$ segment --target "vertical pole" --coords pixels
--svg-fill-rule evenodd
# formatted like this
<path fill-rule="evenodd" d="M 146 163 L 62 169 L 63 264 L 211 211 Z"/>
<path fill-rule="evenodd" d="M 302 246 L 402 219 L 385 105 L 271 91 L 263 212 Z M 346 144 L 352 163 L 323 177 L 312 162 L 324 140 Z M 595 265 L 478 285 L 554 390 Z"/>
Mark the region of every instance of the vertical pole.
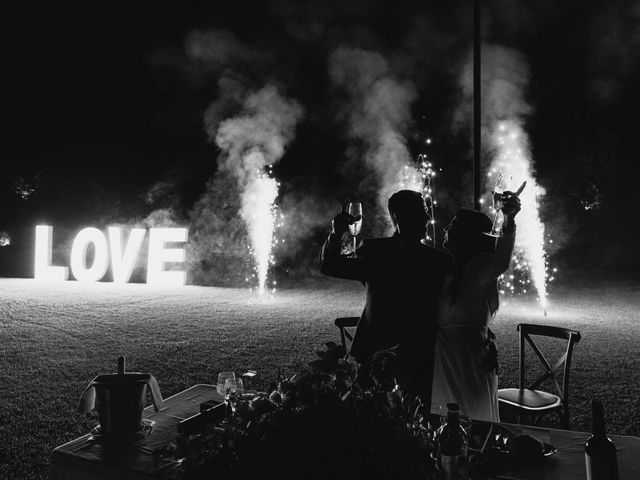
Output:
<path fill-rule="evenodd" d="M 474 0 L 473 9 L 473 205 L 475 210 L 480 210 L 481 186 L 481 91 L 481 25 L 480 0 Z"/>

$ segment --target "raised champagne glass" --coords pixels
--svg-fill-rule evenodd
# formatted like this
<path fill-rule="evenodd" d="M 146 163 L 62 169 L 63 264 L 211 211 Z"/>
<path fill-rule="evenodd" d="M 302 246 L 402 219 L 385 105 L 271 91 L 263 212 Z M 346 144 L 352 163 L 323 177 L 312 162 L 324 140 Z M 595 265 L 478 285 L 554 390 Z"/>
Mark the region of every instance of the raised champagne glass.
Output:
<path fill-rule="evenodd" d="M 502 235 L 498 220 L 499 220 L 499 214 L 501 210 L 503 205 L 502 203 L 503 193 L 494 189 L 492 196 L 493 208 L 495 212 L 493 217 L 492 228 L 490 232 L 482 232 L 486 235 L 493 237 L 499 237 Z"/>
<path fill-rule="evenodd" d="M 357 220 L 349 225 L 349 229 L 350 233 L 353 237 L 353 258 L 357 258 L 356 250 L 357 248 L 357 236 L 360 232 L 362 225 L 362 206 L 361 202 L 350 202 L 347 211 L 350 215 L 354 216 Z"/>
<path fill-rule="evenodd" d="M 499 226 L 499 215 L 502 208 L 502 198 L 503 192 L 505 188 L 505 180 L 501 172 L 492 191 L 492 204 L 494 211 L 493 221 L 492 224 L 492 228 L 490 232 L 482 232 L 486 235 L 497 238 L 501 236 L 501 232 Z"/>
<path fill-rule="evenodd" d="M 486 235 L 497 238 L 502 236 L 502 233 L 499 222 L 499 215 L 503 207 L 504 192 L 505 188 L 505 183 L 501 173 L 492 193 L 493 208 L 495 212 L 493 217 L 492 228 L 490 232 L 482 232 Z M 525 180 L 514 194 L 517 198 L 522 193 L 527 182 Z"/>

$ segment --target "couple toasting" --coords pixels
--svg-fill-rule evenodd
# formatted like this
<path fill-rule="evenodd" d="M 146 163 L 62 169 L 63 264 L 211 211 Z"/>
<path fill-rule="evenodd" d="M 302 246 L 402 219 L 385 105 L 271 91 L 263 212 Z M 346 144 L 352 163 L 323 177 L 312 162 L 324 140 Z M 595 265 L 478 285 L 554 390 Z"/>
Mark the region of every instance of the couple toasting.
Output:
<path fill-rule="evenodd" d="M 429 219 L 422 194 L 404 189 L 389 197 L 388 208 L 395 231 L 391 237 L 363 240 L 354 259 L 341 254 L 341 239 L 351 223 L 358 219 L 346 212 L 346 205 L 333 220 L 331 233 L 322 248 L 321 271 L 331 276 L 362 281 L 366 286 L 366 300 L 350 352 L 358 362 L 365 362 L 377 352 L 397 346 L 397 356 L 405 378 L 426 405 L 443 405 L 458 402 L 462 414 L 474 419 L 492 421 L 499 421 L 497 394 L 497 354 L 488 322 L 495 315 L 499 304 L 497 278 L 508 269 L 514 247 L 515 231 L 514 218 L 520 209 L 520 200 L 515 192 L 503 193 L 503 235 L 497 239 L 484 234 L 492 229 L 492 221 L 481 212 L 460 208 L 445 230 L 444 253 L 422 243 Z"/>

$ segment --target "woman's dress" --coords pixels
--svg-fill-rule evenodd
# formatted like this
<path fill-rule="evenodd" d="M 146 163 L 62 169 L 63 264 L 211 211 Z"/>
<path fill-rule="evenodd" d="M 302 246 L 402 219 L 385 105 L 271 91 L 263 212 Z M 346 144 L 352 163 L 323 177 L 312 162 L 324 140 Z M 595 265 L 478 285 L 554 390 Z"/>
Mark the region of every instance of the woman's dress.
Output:
<path fill-rule="evenodd" d="M 497 277 L 508 268 L 513 246 L 513 236 L 509 235 L 500 239 L 494 255 L 484 254 L 475 257 L 446 279 L 440 307 L 438 332 L 436 338 L 432 395 L 432 412 L 445 414 L 447 402 L 459 404 L 461 414 L 472 419 L 499 422 L 498 399 L 497 355 L 493 334 L 487 326 L 491 317 L 489 300 L 495 292 Z"/>

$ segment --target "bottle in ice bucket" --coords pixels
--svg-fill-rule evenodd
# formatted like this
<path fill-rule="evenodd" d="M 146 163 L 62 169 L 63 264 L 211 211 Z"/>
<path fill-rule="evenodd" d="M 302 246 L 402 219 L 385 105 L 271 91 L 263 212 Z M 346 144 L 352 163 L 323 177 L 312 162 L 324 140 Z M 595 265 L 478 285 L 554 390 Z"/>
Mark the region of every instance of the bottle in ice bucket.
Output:
<path fill-rule="evenodd" d="M 585 453 L 587 480 L 618 480 L 618 474 L 616 452 L 615 445 L 606 435 L 603 407 L 601 402 L 597 400 L 592 400 L 592 416 L 593 434 L 587 441 L 585 445 Z"/>
<path fill-rule="evenodd" d="M 469 455 L 468 450 L 469 436 L 465 429 L 460 425 L 459 406 L 453 402 L 447 405 L 448 410 L 446 422 L 439 430 L 438 441 L 438 455 L 437 464 L 440 471 L 442 479 L 451 480 L 468 480 L 469 476 Z"/>

